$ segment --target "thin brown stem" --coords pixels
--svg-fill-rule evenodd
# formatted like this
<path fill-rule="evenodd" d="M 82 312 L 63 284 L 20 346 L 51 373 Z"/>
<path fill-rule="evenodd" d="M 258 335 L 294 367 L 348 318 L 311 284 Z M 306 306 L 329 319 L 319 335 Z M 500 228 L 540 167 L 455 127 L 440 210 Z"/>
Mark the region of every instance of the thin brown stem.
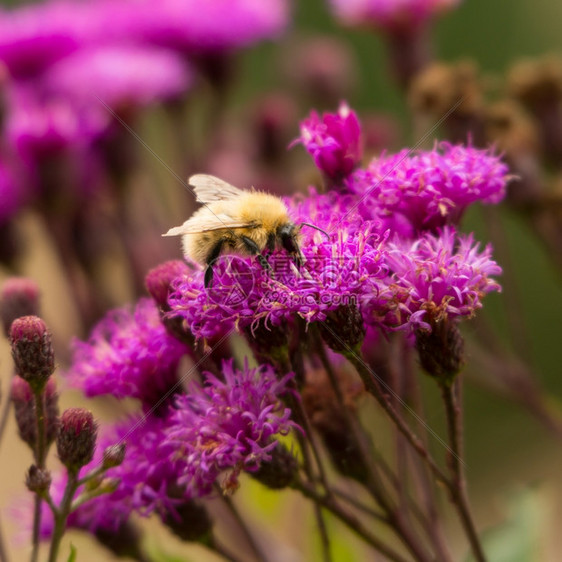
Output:
<path fill-rule="evenodd" d="M 267 559 L 261 548 L 250 531 L 246 522 L 243 518 L 230 497 L 221 494 L 222 499 L 233 517 L 247 543 L 250 547 L 254 555 L 259 562 L 267 562 Z"/>
<path fill-rule="evenodd" d="M 346 492 L 340 489 L 332 487 L 332 491 L 334 495 L 340 498 L 345 501 L 351 506 L 375 519 L 385 523 L 387 520 L 385 515 L 364 504 Z"/>
<path fill-rule="evenodd" d="M 411 429 L 398 413 L 388 398 L 381 389 L 373 372 L 357 353 L 352 351 L 345 354 L 346 358 L 353 364 L 362 379 L 366 389 L 376 400 L 404 436 L 408 442 L 429 467 L 435 478 L 449 488 L 450 483 L 447 477 L 431 456 L 428 450 L 420 439 Z"/>
<path fill-rule="evenodd" d="M 321 505 L 346 525 L 350 529 L 363 539 L 366 543 L 385 556 L 389 560 L 395 562 L 409 562 L 403 556 L 392 549 L 369 531 L 361 522 L 361 521 L 338 504 L 333 497 L 320 494 L 312 485 L 298 480 L 293 486 L 306 497 Z"/>
<path fill-rule="evenodd" d="M 452 557 L 445 539 L 437 505 L 436 488 L 426 465 L 422 463 L 421 459 L 410 450 L 409 458 L 412 468 L 412 479 L 423 510 L 424 518 L 420 521 L 435 547 L 436 554 L 441 562 L 452 562 Z M 412 353 L 412 348 L 403 337 L 401 340 L 403 377 L 404 383 L 404 397 L 419 416 L 425 420 L 423 402 L 420 391 L 419 378 L 418 374 L 414 368 Z M 422 426 L 420 437 L 428 448 L 428 437 L 427 432 Z M 415 503 L 416 509 L 419 504 Z"/>
<path fill-rule="evenodd" d="M 8 562 L 9 560 L 6 547 L 4 541 L 3 534 L 1 530 L 1 525 L 0 528 L 0 562 Z"/>
<path fill-rule="evenodd" d="M 325 472 L 319 450 L 315 442 L 310 421 L 301 401 L 296 396 L 297 390 L 295 381 L 293 381 L 295 394 L 290 392 L 286 394 L 285 399 L 293 414 L 295 421 L 303 428 L 305 435 L 298 432 L 297 437 L 303 457 L 303 467 L 309 483 L 314 483 L 315 479 L 311 460 L 308 449 L 310 448 L 314 457 L 319 473 L 319 479 L 326 493 L 330 494 L 330 488 L 328 485 Z M 326 525 L 321 508 L 318 504 L 315 504 L 314 510 L 321 541 L 324 562 L 328 562 L 332 561 L 330 540 Z M 277 364 L 277 368 L 279 375 L 283 376 L 291 370 L 291 366 L 289 354 L 280 354 Z"/>
<path fill-rule="evenodd" d="M 316 351 L 327 373 L 346 424 L 349 430 L 350 437 L 354 439 L 366 470 L 366 479 L 363 483 L 375 501 L 379 504 L 386 514 L 385 519 L 417 560 L 421 561 L 430 559 L 417 537 L 414 531 L 408 523 L 407 517 L 396 508 L 386 493 L 385 487 L 380 485 L 380 481 L 375 464 L 368 451 L 360 428 L 356 419 L 350 415 L 349 411 L 343 400 L 342 392 L 336 375 L 327 359 L 321 340 L 316 339 Z M 400 485 L 395 488 L 400 492 Z"/>
<path fill-rule="evenodd" d="M 470 509 L 466 488 L 466 482 L 463 461 L 462 418 L 461 405 L 456 393 L 460 383 L 457 379 L 453 384 L 441 383 L 441 389 L 446 412 L 448 432 L 451 450 L 448 456 L 448 462 L 452 475 L 451 499 L 456 508 L 465 532 L 469 540 L 475 559 L 479 562 L 485 562 L 486 558 L 478 536 Z"/>
<path fill-rule="evenodd" d="M 238 557 L 234 554 L 226 547 L 219 541 L 215 538 L 213 538 L 208 546 L 211 550 L 215 552 L 221 556 L 229 562 L 242 562 L 242 559 Z"/>
<path fill-rule="evenodd" d="M 9 396 L 6 396 L 2 409 L 2 413 L 0 415 L 0 443 L 1 443 L 3 435 L 9 419 L 9 415 L 11 410 L 11 406 L 12 402 Z"/>

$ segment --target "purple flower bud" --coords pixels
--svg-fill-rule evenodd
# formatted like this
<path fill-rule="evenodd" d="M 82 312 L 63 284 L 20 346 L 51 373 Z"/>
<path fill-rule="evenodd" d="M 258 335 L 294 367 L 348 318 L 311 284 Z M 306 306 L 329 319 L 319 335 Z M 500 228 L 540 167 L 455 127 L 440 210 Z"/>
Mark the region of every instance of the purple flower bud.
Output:
<path fill-rule="evenodd" d="M 52 480 L 50 471 L 46 469 L 40 469 L 35 465 L 31 465 L 26 475 L 26 487 L 31 491 L 41 496 L 45 495 L 49 490 Z"/>
<path fill-rule="evenodd" d="M 15 417 L 19 435 L 22 440 L 29 445 L 32 450 L 35 449 L 37 438 L 37 425 L 33 393 L 28 383 L 18 376 L 12 378 L 11 393 L 11 399 L 14 405 Z"/>
<path fill-rule="evenodd" d="M 161 514 L 162 522 L 178 537 L 184 541 L 204 541 L 205 538 L 209 538 L 212 530 L 212 522 L 207 510 L 204 506 L 197 502 L 188 500 L 178 505 L 174 505 L 172 509 L 167 510 Z"/>
<path fill-rule="evenodd" d="M 121 443 L 119 444 L 113 445 L 106 448 L 103 453 L 103 458 L 102 465 L 104 469 L 107 469 L 118 466 L 122 464 L 124 460 L 126 452 L 126 443 Z"/>
<path fill-rule="evenodd" d="M 161 264 L 149 271 L 145 279 L 145 284 L 148 291 L 158 306 L 164 311 L 169 311 L 168 296 L 171 291 L 172 282 L 183 275 L 188 271 L 187 265 L 182 260 L 172 260 Z"/>
<path fill-rule="evenodd" d="M 416 331 L 416 343 L 421 365 L 428 374 L 443 383 L 450 384 L 455 377 L 460 371 L 465 362 L 464 355 L 464 340 L 455 321 L 443 320 L 432 324 L 432 331 L 420 330 Z"/>
<path fill-rule="evenodd" d="M 256 472 L 250 473 L 252 477 L 271 489 L 278 490 L 285 488 L 291 485 L 298 473 L 298 463 L 295 457 L 283 443 L 279 443 L 271 452 L 271 460 L 262 462 Z"/>
<path fill-rule="evenodd" d="M 360 162 L 362 157 L 361 134 L 360 124 L 356 115 L 345 102 L 342 102 L 337 113 L 324 113 L 321 118 L 314 110 L 310 115 L 311 116 L 300 124 L 301 136 L 292 143 L 295 144 L 300 142 L 312 156 L 317 167 L 329 178 L 335 181 L 339 181 L 348 176 Z"/>
<path fill-rule="evenodd" d="M 97 425 L 90 411 L 80 408 L 71 408 L 64 411 L 61 417 L 59 430 L 57 438 L 57 452 L 62 463 L 70 470 L 76 471 L 92 460 L 96 444 L 97 430 Z"/>
<path fill-rule="evenodd" d="M 25 442 L 33 449 L 35 448 L 37 435 L 37 423 L 35 411 L 35 402 L 32 390 L 29 384 L 21 378 L 16 376 L 12 378 L 11 393 L 11 397 L 14 407 L 16 421 L 20 438 Z M 55 380 L 51 377 L 46 383 L 42 397 L 44 406 L 45 426 L 45 435 L 47 447 L 55 440 L 58 430 L 59 420 L 58 397 Z"/>
<path fill-rule="evenodd" d="M 13 321 L 17 318 L 30 315 L 39 315 L 39 289 L 36 283 L 30 279 L 19 277 L 13 277 L 7 279 L 2 286 L 0 293 L 0 316 L 6 337 L 9 337 L 10 327 Z"/>
<path fill-rule="evenodd" d="M 36 316 L 24 316 L 13 321 L 10 330 L 10 340 L 12 348 L 12 352 L 17 374 L 29 383 L 34 391 L 42 389 L 55 369 L 54 354 L 50 334 L 43 320 Z"/>
<path fill-rule="evenodd" d="M 365 334 L 365 328 L 361 314 L 357 306 L 351 304 L 346 306 L 342 306 L 328 314 L 324 322 L 319 323 L 320 331 L 323 339 L 330 349 L 339 353 L 347 353 L 356 350 L 360 348 Z"/>

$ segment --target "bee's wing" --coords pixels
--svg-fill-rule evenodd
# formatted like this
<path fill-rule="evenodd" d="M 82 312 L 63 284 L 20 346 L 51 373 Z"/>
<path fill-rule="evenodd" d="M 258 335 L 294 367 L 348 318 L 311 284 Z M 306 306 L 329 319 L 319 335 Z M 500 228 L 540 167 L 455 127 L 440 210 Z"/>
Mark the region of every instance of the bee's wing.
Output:
<path fill-rule="evenodd" d="M 245 192 L 214 176 L 203 174 L 197 174 L 192 176 L 188 180 L 188 184 L 194 188 L 197 202 L 204 203 L 209 203 L 222 200 L 231 200 L 241 195 Z"/>
<path fill-rule="evenodd" d="M 193 217 L 187 220 L 183 225 L 172 228 L 162 236 L 173 236 L 189 234 L 193 234 L 223 229 L 244 228 L 254 226 L 251 223 L 236 221 L 227 214 L 214 214 L 210 213 L 203 216 L 199 215 Z"/>

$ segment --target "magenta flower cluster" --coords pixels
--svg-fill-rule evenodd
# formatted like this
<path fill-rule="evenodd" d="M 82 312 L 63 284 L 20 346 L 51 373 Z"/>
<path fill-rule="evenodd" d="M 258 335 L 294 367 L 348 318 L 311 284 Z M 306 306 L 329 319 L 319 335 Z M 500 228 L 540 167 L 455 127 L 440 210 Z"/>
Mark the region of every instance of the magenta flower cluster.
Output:
<path fill-rule="evenodd" d="M 246 363 L 240 371 L 229 361 L 222 364 L 221 379 L 207 372 L 203 384 L 192 382 L 187 392 L 177 395 L 174 400 L 159 417 L 150 414 L 141 418 L 136 416 L 108 431 L 99 442 L 95 459 L 82 469 L 82 475 L 99 466 L 104 448 L 117 442 L 125 442 L 127 447 L 124 463 L 107 471 L 107 477 L 117 481 L 115 492 L 88 501 L 70 516 L 68 526 L 93 532 L 100 530 L 116 530 L 134 512 L 147 516 L 154 512 L 163 516 L 174 511 L 175 506 L 185 501 L 203 497 L 212 493 L 213 485 L 220 484 L 228 494 L 232 492 L 241 471 L 256 471 L 263 463 L 271 460 L 271 453 L 278 443 L 278 438 L 299 427 L 290 418 L 291 412 L 283 403 L 282 398 L 288 391 L 292 373 L 279 378 L 270 366 L 251 368 Z M 45 539 L 52 533 L 53 524 L 50 512 L 45 509 L 42 532 Z M 61 476 L 54 481 L 52 492 L 55 501 L 63 493 L 66 480 Z"/>
<path fill-rule="evenodd" d="M 162 323 L 155 303 L 149 299 L 141 299 L 133 310 L 127 307 L 112 311 L 94 328 L 87 342 L 75 340 L 72 346 L 72 363 L 65 376 L 72 386 L 80 389 L 89 397 L 110 394 L 120 399 L 128 397 L 139 399 L 145 408 L 149 409 L 174 389 L 178 382 L 178 365 L 180 360 L 187 352 L 186 346 L 168 333 Z"/>
<path fill-rule="evenodd" d="M 226 475 L 222 487 L 228 491 L 237 486 L 237 476 L 243 470 L 253 472 L 263 463 L 271 460 L 271 452 L 278 444 L 277 437 L 286 435 L 293 429 L 300 429 L 290 418 L 291 412 L 282 401 L 283 395 L 288 392 L 288 384 L 292 377 L 292 372 L 279 379 L 271 367 L 266 365 L 251 370 L 246 362 L 242 371 L 235 370 L 231 362 L 225 362 L 221 372 L 223 381 L 208 372 L 204 386 L 192 384 L 189 392 L 177 399 L 174 410 L 171 415 L 162 447 L 174 451 L 181 451 L 185 458 L 183 469 L 178 481 L 194 494 L 210 491 L 213 484 L 217 482 L 222 473 Z"/>
<path fill-rule="evenodd" d="M 241 471 L 254 472 L 272 460 L 279 438 L 298 428 L 285 399 L 298 400 L 291 373 L 287 373 L 274 361 L 251 369 L 247 362 L 237 369 L 232 360 L 217 361 L 219 368 L 185 384 L 193 369 L 182 378 L 179 368 L 183 357 L 202 358 L 203 342 L 212 343 L 238 330 L 252 345 L 299 323 L 307 327 L 330 322 L 344 344 L 350 333 L 360 345 L 364 334 L 373 348 L 388 331 L 402 330 L 414 334 L 431 331 L 439 321 L 456 321 L 473 316 L 488 293 L 501 290 L 495 279 L 501 272 L 489 246 L 482 249 L 473 236 L 459 233 L 459 223 L 467 207 L 475 203 L 498 203 L 504 195 L 509 178 L 505 164 L 491 151 L 467 146 L 442 144 L 429 151 L 402 152 L 377 158 L 361 168 L 357 149 L 361 142 L 359 120 L 346 105 L 335 114 L 323 117 L 315 150 L 309 150 L 316 165 L 327 175 L 326 162 L 336 163 L 340 179 L 330 184 L 333 189 L 321 194 L 311 187 L 307 194 L 284 198 L 291 220 L 300 226 L 300 259 L 280 249 L 264 254 L 272 270 L 265 270 L 253 256 L 223 255 L 214 265 L 213 286 L 204 287 L 204 269 L 196 264 L 168 263 L 150 273 L 148 285 L 158 304 L 142 298 L 134 308 L 113 311 L 95 327 L 88 341 L 74 343 L 72 363 L 66 378 L 89 396 L 111 394 L 120 399 L 132 396 L 140 401 L 146 417 L 134 417 L 108 434 L 107 441 L 127 441 L 126 461 L 107 474 L 120 480 L 115 493 L 89 501 L 72 516 L 69 524 L 89 530 L 122 524 L 133 511 L 144 515 L 173 513 L 176 505 L 209 495 L 217 485 L 229 493 L 237 488 Z M 343 318 L 361 325 L 338 330 L 337 322 Z M 325 149 L 330 158 L 320 154 Z"/>
<path fill-rule="evenodd" d="M 384 226 L 403 236 L 412 236 L 425 231 L 432 231 L 443 226 L 459 224 L 467 207 L 476 202 L 487 204 L 497 204 L 504 198 L 509 177 L 507 165 L 491 151 L 462 145 L 454 145 L 444 142 L 437 145 L 430 151 L 415 151 L 405 150 L 393 155 L 383 155 L 372 160 L 365 169 L 359 170 L 347 184 L 348 189 L 360 198 L 360 213 L 365 217 L 377 218 L 383 222 Z"/>
<path fill-rule="evenodd" d="M 358 307 L 367 325 L 374 324 L 384 330 L 428 328 L 427 315 L 440 311 L 448 317 L 471 317 L 480 306 L 483 295 L 500 288 L 493 278 L 502 272 L 492 259 L 490 248 L 481 251 L 473 239 L 456 232 L 466 209 L 473 203 L 497 203 L 504 197 L 509 178 L 507 166 L 492 151 L 442 143 L 429 151 L 402 151 L 394 155 L 384 155 L 351 173 L 347 158 L 360 144 L 358 118 L 343 104 L 337 114 L 323 115 L 323 122 L 334 125 L 318 127 L 314 147 L 310 149 L 308 132 L 299 138 L 311 155 L 317 167 L 326 173 L 326 162 L 337 162 L 331 169 L 347 170 L 348 176 L 337 184 L 338 189 L 321 195 L 311 190 L 308 197 L 296 196 L 285 200 L 292 219 L 297 224 L 304 222 L 323 228 L 324 234 L 303 225 L 301 232 L 303 263 L 299 270 L 286 252 L 278 251 L 267 256 L 274 274 L 265 271 L 254 259 L 237 256 L 224 256 L 215 266 L 218 282 L 209 290 L 204 290 L 201 271 L 179 276 L 173 284 L 174 289 L 169 299 L 170 317 L 180 317 L 196 338 L 211 339 L 235 329 L 242 332 L 260 327 L 282 326 L 300 317 L 307 323 L 324 321 L 330 313 L 347 306 Z M 348 122 L 354 123 L 352 136 L 339 135 L 338 148 L 334 151 L 336 133 Z M 300 131 L 308 131 L 308 119 Z"/>

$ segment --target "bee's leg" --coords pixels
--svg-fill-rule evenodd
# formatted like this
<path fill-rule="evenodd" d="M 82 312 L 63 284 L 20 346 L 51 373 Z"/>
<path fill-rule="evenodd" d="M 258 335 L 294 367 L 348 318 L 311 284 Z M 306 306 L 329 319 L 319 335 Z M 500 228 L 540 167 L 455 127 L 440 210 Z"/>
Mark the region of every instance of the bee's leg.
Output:
<path fill-rule="evenodd" d="M 266 244 L 266 248 L 267 248 L 269 252 L 273 252 L 275 249 L 276 240 L 276 236 L 275 233 L 270 233 L 268 236 Z"/>
<path fill-rule="evenodd" d="M 241 236 L 240 238 L 244 244 L 248 252 L 256 256 L 257 260 L 264 269 L 271 272 L 272 268 L 265 257 L 261 254 L 259 248 L 255 242 L 249 238 L 245 236 Z"/>
<path fill-rule="evenodd" d="M 268 262 L 266 258 L 261 254 L 257 254 L 256 258 L 262 267 L 264 269 L 270 272 L 274 271 L 273 270 L 271 266 Z"/>
<path fill-rule="evenodd" d="M 212 267 L 217 260 L 221 253 L 222 249 L 225 239 L 220 239 L 215 245 L 212 249 L 207 256 L 206 262 L 207 266 L 204 277 L 204 284 L 205 288 L 209 288 L 212 285 L 213 271 Z"/>

